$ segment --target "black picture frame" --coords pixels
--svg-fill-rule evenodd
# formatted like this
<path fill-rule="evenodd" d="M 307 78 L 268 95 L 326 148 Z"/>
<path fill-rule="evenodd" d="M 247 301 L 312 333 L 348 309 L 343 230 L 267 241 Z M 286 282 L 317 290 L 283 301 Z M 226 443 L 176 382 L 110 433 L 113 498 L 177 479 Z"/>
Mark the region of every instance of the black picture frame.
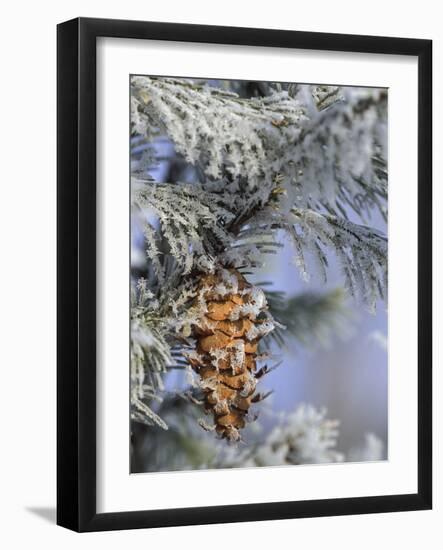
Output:
<path fill-rule="evenodd" d="M 58 229 L 57 351 L 57 524 L 79 532 L 323 516 L 431 509 L 432 503 L 432 237 L 431 233 L 432 163 L 432 44 L 430 40 L 334 34 L 151 22 L 80 18 L 58 24 L 57 35 L 58 58 L 57 131 Z M 96 228 L 96 41 L 97 37 L 132 38 L 219 44 L 259 46 L 329 51 L 408 55 L 418 57 L 418 367 L 418 492 L 414 494 L 236 505 L 111 513 L 96 513 Z"/>

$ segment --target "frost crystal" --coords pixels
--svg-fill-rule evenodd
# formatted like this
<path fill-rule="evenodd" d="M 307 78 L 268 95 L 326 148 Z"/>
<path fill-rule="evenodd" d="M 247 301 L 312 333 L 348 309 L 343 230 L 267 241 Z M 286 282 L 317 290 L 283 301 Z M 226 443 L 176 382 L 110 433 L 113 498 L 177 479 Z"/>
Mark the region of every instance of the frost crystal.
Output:
<path fill-rule="evenodd" d="M 264 442 L 256 446 L 252 449 L 248 449 L 239 455 L 234 454 L 230 458 L 228 453 L 223 459 L 225 464 L 232 467 L 269 466 L 296 464 L 310 464 L 340 462 L 344 461 L 344 455 L 336 450 L 339 421 L 327 419 L 325 409 L 318 411 L 312 406 L 303 404 L 286 416 L 285 420 L 280 422 L 270 433 Z"/>

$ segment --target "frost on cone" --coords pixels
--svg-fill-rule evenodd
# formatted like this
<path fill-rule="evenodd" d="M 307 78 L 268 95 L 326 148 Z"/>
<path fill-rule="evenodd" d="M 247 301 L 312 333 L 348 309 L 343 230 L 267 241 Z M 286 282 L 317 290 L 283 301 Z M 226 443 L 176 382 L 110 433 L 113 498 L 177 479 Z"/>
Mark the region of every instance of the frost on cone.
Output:
<path fill-rule="evenodd" d="M 212 413 L 216 431 L 220 437 L 233 441 L 240 440 L 240 431 L 245 425 L 246 418 L 251 404 L 260 400 L 264 397 L 255 393 L 257 379 L 266 372 L 266 367 L 256 371 L 258 341 L 275 327 L 271 317 L 266 313 L 267 305 L 265 296 L 262 290 L 249 284 L 240 272 L 234 269 L 220 269 L 216 273 L 203 276 L 199 285 L 197 301 L 200 314 L 194 325 L 194 335 L 197 341 L 196 351 L 188 356 L 189 362 L 200 379 L 200 385 L 204 393 L 204 404 L 207 412 Z"/>

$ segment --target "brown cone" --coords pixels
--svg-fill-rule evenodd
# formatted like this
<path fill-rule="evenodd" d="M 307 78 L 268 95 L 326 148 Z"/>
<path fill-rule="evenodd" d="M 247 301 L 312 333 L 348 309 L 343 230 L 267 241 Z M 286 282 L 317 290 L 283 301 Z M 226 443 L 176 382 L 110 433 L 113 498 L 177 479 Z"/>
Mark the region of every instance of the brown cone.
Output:
<path fill-rule="evenodd" d="M 212 413 L 216 432 L 222 437 L 234 442 L 240 440 L 240 431 L 245 425 L 247 415 L 255 396 L 257 347 L 261 337 L 272 329 L 272 323 L 257 320 L 257 315 L 266 308 L 266 300 L 262 291 L 248 283 L 241 273 L 234 269 L 222 269 L 215 273 L 203 276 L 200 282 L 197 300 L 203 314 L 194 327 L 194 335 L 197 341 L 196 353 L 190 355 L 189 362 L 200 378 L 200 385 L 203 390 L 206 411 Z"/>

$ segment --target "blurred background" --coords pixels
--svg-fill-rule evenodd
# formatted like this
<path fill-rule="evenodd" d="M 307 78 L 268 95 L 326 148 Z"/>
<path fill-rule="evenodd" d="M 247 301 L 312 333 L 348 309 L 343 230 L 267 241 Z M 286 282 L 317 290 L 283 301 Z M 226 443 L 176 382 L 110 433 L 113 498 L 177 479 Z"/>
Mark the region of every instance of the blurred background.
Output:
<path fill-rule="evenodd" d="M 272 395 L 260 405 L 259 418 L 246 429 L 244 438 L 248 443 L 263 441 L 275 426 L 300 404 L 309 404 L 320 410 L 325 407 L 327 418 L 340 421 L 336 448 L 348 460 L 386 459 L 387 455 L 387 405 L 388 374 L 387 351 L 387 319 L 386 304 L 379 302 L 375 313 L 371 313 L 365 308 L 339 292 L 344 282 L 333 253 L 327 258 L 330 265 L 327 285 L 315 277 L 308 283 L 302 281 L 293 262 L 293 250 L 282 234 L 283 247 L 274 255 L 266 255 L 263 267 L 247 278 L 254 284 L 266 284 L 266 290 L 282 291 L 289 297 L 308 292 L 321 295 L 337 290 L 337 296 L 343 298 L 339 306 L 339 313 L 331 323 L 327 322 L 303 342 L 289 339 L 284 347 L 273 350 L 281 365 L 260 381 L 260 392 L 272 391 Z M 192 406 L 176 399 L 176 394 L 184 391 L 188 386 L 187 374 L 182 370 L 172 368 L 165 376 L 165 400 L 163 404 L 153 404 L 153 409 L 161 412 L 178 429 L 166 432 L 155 426 L 146 426 L 132 421 L 131 472 L 233 466 L 235 462 L 217 459 L 226 453 L 226 442 L 215 442 L 213 434 L 208 434 L 196 424 L 188 425 L 184 419 Z M 156 183 L 177 182 L 190 183 L 198 181 L 198 173 L 174 150 L 174 145 L 165 135 L 147 143 L 141 136 L 133 135 L 131 139 L 132 171 L 144 170 Z M 141 213 L 132 213 L 132 228 L 131 272 L 134 279 L 144 275 L 148 269 Z M 232 90 L 244 97 L 266 95 L 268 83 L 252 82 L 206 81 L 209 85 Z M 364 450 L 366 434 L 375 434 L 378 444 L 378 451 L 374 456 Z M 370 225 L 386 234 L 386 223 L 375 210 Z M 204 443 L 202 447 L 190 445 L 191 438 Z M 348 211 L 349 219 L 356 221 L 353 212 Z M 227 452 L 232 457 L 238 451 L 231 449 Z M 191 411 L 191 416 L 200 417 L 201 413 Z M 183 447 L 187 458 L 179 456 Z"/>

